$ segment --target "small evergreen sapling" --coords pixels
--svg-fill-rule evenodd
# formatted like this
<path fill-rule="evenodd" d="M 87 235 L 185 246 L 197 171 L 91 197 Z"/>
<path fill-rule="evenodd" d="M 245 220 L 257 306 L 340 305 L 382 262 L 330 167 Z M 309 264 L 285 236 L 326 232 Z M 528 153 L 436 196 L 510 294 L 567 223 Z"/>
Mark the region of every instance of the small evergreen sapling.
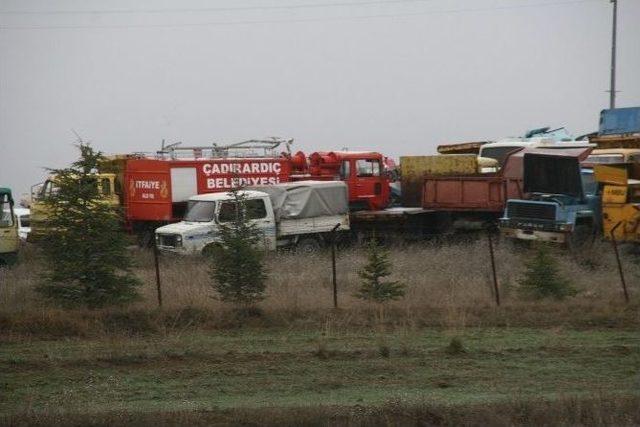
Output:
<path fill-rule="evenodd" d="M 367 264 L 357 272 L 363 283 L 356 294 L 357 297 L 367 301 L 373 302 L 379 304 L 379 310 L 381 321 L 383 316 L 384 304 L 389 301 L 402 298 L 405 294 L 404 285 L 396 281 L 384 280 L 387 277 L 391 275 L 392 267 L 388 251 L 377 242 L 374 236 L 367 245 Z"/>
<path fill-rule="evenodd" d="M 103 154 L 93 150 L 89 144 L 79 143 L 80 157 L 70 168 L 54 170 L 56 191 L 49 195 L 44 201 L 47 211 L 42 246 L 48 269 L 38 290 L 44 297 L 64 306 L 85 306 L 93 308 L 126 303 L 138 298 L 136 288 L 141 282 L 131 273 L 132 262 L 127 250 L 128 240 L 122 229 L 119 212 L 110 205 L 99 189 L 97 176 L 91 172 L 98 167 Z"/>
<path fill-rule="evenodd" d="M 556 260 L 550 253 L 547 245 L 539 245 L 536 250 L 534 257 L 526 264 L 526 270 L 523 277 L 518 281 L 522 292 L 525 296 L 537 299 L 547 298 L 551 297 L 560 300 L 576 294 L 575 290 L 567 279 L 561 276 Z"/>
<path fill-rule="evenodd" d="M 233 189 L 230 193 L 234 199 L 224 207 L 232 210 L 223 214 L 228 217 L 228 222 L 222 219 L 219 225 L 220 241 L 210 247 L 211 263 L 210 275 L 213 280 L 213 286 L 221 301 L 234 304 L 238 308 L 248 308 L 265 298 L 265 283 L 267 276 L 263 263 L 264 253 L 259 247 L 262 235 L 248 216 L 246 197 L 239 189 Z"/>

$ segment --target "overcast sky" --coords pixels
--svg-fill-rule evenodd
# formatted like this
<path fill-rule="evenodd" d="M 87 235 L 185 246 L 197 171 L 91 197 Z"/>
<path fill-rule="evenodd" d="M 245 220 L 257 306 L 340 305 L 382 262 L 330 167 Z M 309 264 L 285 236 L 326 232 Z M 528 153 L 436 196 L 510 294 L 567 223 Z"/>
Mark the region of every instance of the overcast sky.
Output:
<path fill-rule="evenodd" d="M 266 136 L 295 137 L 294 148 L 309 152 L 344 148 L 377 150 L 391 156 L 432 154 L 439 143 L 491 139 L 522 134 L 527 129 L 543 126 L 567 126 L 576 136 L 597 129 L 599 111 L 608 105 L 611 23 L 611 3 L 606 0 L 273 0 L 41 1 L 0 0 L 0 186 L 9 185 L 19 194 L 45 177 L 44 167 L 63 167 L 75 158 L 73 129 L 107 154 L 157 150 L 162 139 L 196 145 Z M 619 0 L 617 106 L 640 106 L 640 0 Z"/>

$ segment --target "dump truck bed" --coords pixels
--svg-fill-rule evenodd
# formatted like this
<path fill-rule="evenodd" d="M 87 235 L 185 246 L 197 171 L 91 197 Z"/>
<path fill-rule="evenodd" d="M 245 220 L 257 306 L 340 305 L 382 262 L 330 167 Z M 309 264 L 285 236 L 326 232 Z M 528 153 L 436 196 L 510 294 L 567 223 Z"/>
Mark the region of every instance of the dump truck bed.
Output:
<path fill-rule="evenodd" d="M 497 173 L 491 173 L 461 174 L 453 176 L 429 175 L 424 177 L 422 188 L 422 208 L 443 211 L 462 212 L 466 211 L 489 212 L 499 213 L 503 211 L 508 198 L 522 198 L 522 162 L 524 149 L 517 149 L 508 155 L 501 171 Z"/>
<path fill-rule="evenodd" d="M 509 181 L 500 176 L 479 176 L 477 177 L 427 177 L 424 182 L 422 200 L 422 208 L 449 211 L 470 211 L 503 212 L 507 199 L 522 196 L 521 187 L 517 180 Z"/>

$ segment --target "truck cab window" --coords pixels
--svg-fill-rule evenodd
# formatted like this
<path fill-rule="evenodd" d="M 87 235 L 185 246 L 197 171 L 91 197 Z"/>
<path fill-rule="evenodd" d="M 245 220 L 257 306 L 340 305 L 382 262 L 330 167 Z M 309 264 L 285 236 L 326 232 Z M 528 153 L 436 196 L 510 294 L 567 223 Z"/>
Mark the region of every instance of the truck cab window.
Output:
<path fill-rule="evenodd" d="M 10 211 L 7 210 L 3 210 L 0 214 L 0 227 L 12 227 L 14 223 L 13 220 L 13 216 Z"/>
<path fill-rule="evenodd" d="M 98 186 L 98 180 L 94 177 L 87 177 L 85 178 L 81 178 L 79 181 L 79 185 L 82 192 L 91 191 L 92 194 L 100 194 Z"/>
<path fill-rule="evenodd" d="M 41 197 L 44 198 L 48 198 L 57 194 L 58 193 L 58 189 L 54 182 L 50 180 L 47 180 L 44 184 L 42 188 Z"/>
<path fill-rule="evenodd" d="M 245 204 L 248 219 L 252 220 L 253 219 L 261 219 L 265 218 L 267 214 L 265 205 L 264 200 L 260 199 L 254 199 L 250 200 L 247 200 Z"/>
<path fill-rule="evenodd" d="M 622 154 L 612 154 L 608 155 L 604 154 L 594 154 L 596 155 L 591 155 L 587 157 L 586 162 L 599 164 L 603 164 L 620 163 L 624 162 L 624 158 Z"/>
<path fill-rule="evenodd" d="M 235 220 L 236 216 L 236 202 L 222 202 L 219 209 L 218 216 L 218 221 L 221 223 L 226 223 Z"/>
<path fill-rule="evenodd" d="M 357 174 L 358 177 L 375 177 L 380 176 L 380 170 L 381 172 L 380 163 L 378 160 L 358 159 L 356 164 Z"/>
<path fill-rule="evenodd" d="M 581 173 L 581 177 L 582 181 L 583 191 L 585 195 L 592 195 L 596 193 L 597 188 L 597 184 L 592 170 L 583 169 Z"/>
<path fill-rule="evenodd" d="M 508 154 L 521 147 L 511 146 L 507 146 L 505 147 L 493 147 L 482 149 L 479 155 L 481 157 L 491 158 L 497 160 L 500 167 L 504 166 Z"/>
<path fill-rule="evenodd" d="M 184 220 L 188 222 L 210 222 L 214 219 L 215 206 L 215 202 L 207 201 L 189 201 L 188 204 L 187 213 L 185 216 Z"/>
<path fill-rule="evenodd" d="M 111 182 L 109 178 L 102 178 L 100 183 L 102 196 L 103 195 L 108 196 L 112 194 L 111 187 Z"/>
<path fill-rule="evenodd" d="M 114 181 L 114 191 L 116 195 L 121 195 L 122 193 L 122 187 L 119 177 L 118 179 L 117 175 Z"/>
<path fill-rule="evenodd" d="M 350 160 L 346 160 L 342 162 L 340 169 L 340 178 L 343 180 L 349 178 L 350 174 Z"/>

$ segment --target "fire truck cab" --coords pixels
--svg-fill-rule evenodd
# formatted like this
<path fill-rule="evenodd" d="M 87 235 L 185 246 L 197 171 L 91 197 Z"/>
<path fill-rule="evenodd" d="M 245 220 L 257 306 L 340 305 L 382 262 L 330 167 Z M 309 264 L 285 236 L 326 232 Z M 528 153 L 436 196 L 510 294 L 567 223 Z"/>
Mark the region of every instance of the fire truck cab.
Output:
<path fill-rule="evenodd" d="M 384 209 L 388 206 L 390 198 L 390 180 L 385 167 L 385 160 L 383 155 L 376 152 L 334 151 L 332 152 L 315 152 L 309 158 L 309 172 L 313 179 L 322 180 L 341 180 L 347 184 L 349 191 L 349 205 L 351 211 L 368 210 L 372 211 Z"/>

